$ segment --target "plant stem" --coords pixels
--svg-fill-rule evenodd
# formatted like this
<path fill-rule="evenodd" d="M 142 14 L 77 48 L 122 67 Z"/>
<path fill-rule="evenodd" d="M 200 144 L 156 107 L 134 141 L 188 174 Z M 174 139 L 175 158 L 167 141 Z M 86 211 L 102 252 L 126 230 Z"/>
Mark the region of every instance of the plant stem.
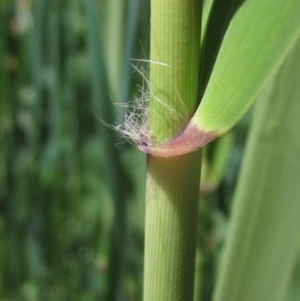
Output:
<path fill-rule="evenodd" d="M 169 301 L 183 300 L 188 301 L 193 300 L 194 273 L 196 242 L 197 217 L 198 197 L 200 174 L 199 169 L 201 156 L 199 151 L 188 155 L 169 159 L 150 157 L 148 163 L 146 215 L 145 267 L 144 286 L 144 301 Z"/>
<path fill-rule="evenodd" d="M 197 106 L 197 90 L 199 66 L 200 48 L 201 10 L 201 1 L 189 0 L 170 0 L 166 1 L 158 0 L 152 0 L 151 5 L 151 41 L 150 58 L 151 62 L 150 71 L 151 98 L 150 107 L 150 127 L 154 135 L 155 142 L 159 144 L 164 141 L 172 138 L 181 132 L 189 121 L 193 114 Z"/>
<path fill-rule="evenodd" d="M 120 78 L 122 71 L 122 58 L 124 39 L 124 18 L 126 6 L 126 2 L 123 0 L 111 0 L 106 2 L 106 15 L 107 13 L 105 26 L 106 34 L 106 61 L 108 73 L 108 78 L 110 89 L 112 94 L 115 99 L 120 99 Z"/>
<path fill-rule="evenodd" d="M 184 156 L 172 158 L 158 158 L 148 155 L 148 167 L 146 193 L 146 221 L 144 287 L 144 301 L 193 301 L 194 272 L 196 241 L 197 209 L 198 205 L 201 152 L 197 151 Z M 183 129 L 191 117 L 196 107 L 197 91 L 197 82 L 199 67 L 199 55 L 201 12 L 202 1 L 168 0 L 170 1 L 152 0 L 151 5 L 151 49 L 150 84 L 151 95 L 149 124 L 155 143 L 159 143 L 171 139 Z"/>

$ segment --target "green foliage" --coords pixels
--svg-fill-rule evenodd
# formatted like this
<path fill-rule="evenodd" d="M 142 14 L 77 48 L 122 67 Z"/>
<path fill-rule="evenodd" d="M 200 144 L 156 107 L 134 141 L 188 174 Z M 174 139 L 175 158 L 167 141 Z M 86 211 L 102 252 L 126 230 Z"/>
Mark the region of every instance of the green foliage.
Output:
<path fill-rule="evenodd" d="M 230 300 L 253 300 L 262 301 L 285 300 L 290 278 L 298 256 L 300 247 L 300 221 L 299 217 L 300 207 L 299 197 L 300 193 L 299 183 L 300 173 L 299 155 L 300 151 L 300 143 L 298 129 L 300 110 L 300 89 L 298 83 L 300 72 L 299 54 L 300 48 L 300 39 L 287 58 L 276 77 L 268 86 L 257 101 L 253 123 L 251 130 L 234 201 L 229 233 L 213 301 Z"/>
<path fill-rule="evenodd" d="M 142 244 L 142 226 L 137 222 L 134 228 L 127 224 L 128 207 L 137 206 L 143 208 L 140 201 L 143 189 L 134 189 L 132 182 L 140 184 L 134 186 L 143 186 L 141 180 L 131 173 L 132 166 L 137 166 L 140 174 L 144 171 L 144 158 L 122 143 L 118 148 L 114 144 L 120 142 L 116 134 L 101 123 L 100 119 L 113 124 L 117 117 L 113 103 L 109 98 L 110 90 L 104 56 L 103 41 L 99 18 L 104 12 L 102 3 L 94 1 L 43 1 L 6 1 L 0 4 L 0 46 L 1 67 L 0 78 L 0 228 L 1 233 L 0 248 L 0 300 L 83 300 L 116 299 L 112 294 L 141 295 L 139 287 L 132 286 L 141 275 L 141 262 L 134 259 L 141 256 Z M 122 26 L 122 31 L 137 32 L 139 7 L 137 3 L 130 3 L 136 13 L 128 15 L 136 20 L 127 26 Z M 134 35 L 126 44 L 126 61 L 135 54 L 137 40 Z M 120 71 L 123 80 L 130 86 L 131 73 Z M 118 246 L 121 238 L 124 247 Z"/>
<path fill-rule="evenodd" d="M 53 301 L 142 300 L 144 239 L 145 156 L 129 144 L 125 144 L 116 133 L 101 123 L 120 124 L 123 113 L 114 102 L 126 102 L 139 96 L 137 84 L 143 87 L 143 79 L 130 65 L 148 71 L 148 63 L 131 61 L 132 58 L 149 60 L 149 3 L 136 0 L 32 0 L 9 0 L 0 2 L 0 301 Z M 293 50 L 294 58 L 282 59 L 299 34 L 299 1 L 207 0 L 204 5 L 201 32 L 197 29 L 199 41 L 193 51 L 194 66 L 179 65 L 176 71 L 164 66 L 164 79 L 154 87 L 162 94 L 168 80 L 174 97 L 163 98 L 176 113 L 184 106 L 178 100 L 178 91 L 190 97 L 186 116 L 191 117 L 200 101 L 199 117 L 208 130 L 214 130 L 217 123 L 228 129 L 233 123 L 226 110 L 244 112 L 279 66 L 283 65 L 280 72 L 260 97 L 255 112 L 249 140 L 246 145 L 248 127 L 252 122 L 252 111 L 226 136 L 210 144 L 204 151 L 202 183 L 198 183 L 200 162 L 183 159 L 161 176 L 161 183 L 155 193 L 165 194 L 164 186 L 176 200 L 168 213 L 158 206 L 155 214 L 160 220 L 151 219 L 149 224 L 158 222 L 151 235 L 159 243 L 177 239 L 181 230 L 177 223 L 162 236 L 158 236 L 169 217 L 176 219 L 182 213 L 195 220 L 198 213 L 198 229 L 195 301 L 275 300 L 286 301 L 299 301 L 299 177 L 299 137 L 298 130 L 299 108 L 299 45 Z M 161 115 L 157 127 L 160 141 L 175 135 L 189 122 L 176 114 L 172 116 Z M 171 80 L 181 69 L 186 78 L 190 71 L 199 69 L 200 61 L 199 79 L 194 75 L 193 84 L 199 82 L 199 95 L 184 88 L 184 82 Z M 156 60 L 176 60 L 175 42 L 162 41 L 169 47 L 158 51 Z M 177 177 L 175 189 L 168 181 L 170 176 L 183 171 L 187 174 L 185 180 L 194 190 L 186 192 L 180 188 L 181 180 Z M 197 213 L 195 201 L 177 202 L 189 195 L 194 198 L 200 189 L 201 202 Z M 185 277 L 187 294 L 192 296 L 190 278 Z M 154 70 L 151 76 L 156 77 L 163 67 L 153 64 Z M 237 181 L 238 185 L 231 214 L 231 201 Z M 275 25 L 266 33 L 262 32 L 269 22 Z M 172 275 L 172 269 L 164 269 L 162 276 Z M 240 179 L 238 171 L 246 147 Z M 165 119 L 169 123 L 164 132 L 160 132 Z M 161 159 L 156 159 L 154 165 L 162 169 Z M 193 257 L 186 258 L 191 272 Z M 163 257 L 155 265 L 164 268 Z M 159 111 L 162 106 L 155 104 L 152 108 Z M 193 204 L 188 215 L 187 202 Z M 184 222 L 185 232 L 189 232 L 189 225 Z M 240 108 L 241 97 L 247 105 Z M 191 57 L 186 44 L 186 58 Z M 218 109 L 213 108 L 210 103 L 218 103 Z M 164 248 L 162 256 L 170 256 Z M 173 249 L 174 258 L 180 254 Z M 194 250 L 187 250 L 187 254 L 194 254 Z"/>
<path fill-rule="evenodd" d="M 286 1 L 279 0 L 272 1 L 249 0 L 251 1 L 234 1 L 226 8 L 217 5 L 219 1 L 215 1 L 215 6 L 212 7 L 212 17 L 210 21 L 215 25 L 214 31 L 210 32 L 209 22 L 207 28 L 208 42 L 204 41 L 204 54 L 203 59 L 211 63 L 214 57 L 210 54 L 220 50 L 200 105 L 193 119 L 199 126 L 201 130 L 223 133 L 233 126 L 236 122 L 245 112 L 257 97 L 264 86 L 281 64 L 284 57 L 299 36 L 300 30 L 298 19 L 300 10 L 300 3 L 294 0 Z M 218 33 L 227 27 L 226 20 L 233 9 L 237 9 L 231 19 L 220 47 L 217 37 L 210 43 L 209 34 L 215 37 L 216 27 L 220 19 L 222 20 Z M 225 9 L 225 17 L 221 18 L 213 11 L 216 6 L 220 15 Z M 202 74 L 210 74 L 210 68 L 204 66 Z M 206 48 L 210 55 L 205 56 Z"/>

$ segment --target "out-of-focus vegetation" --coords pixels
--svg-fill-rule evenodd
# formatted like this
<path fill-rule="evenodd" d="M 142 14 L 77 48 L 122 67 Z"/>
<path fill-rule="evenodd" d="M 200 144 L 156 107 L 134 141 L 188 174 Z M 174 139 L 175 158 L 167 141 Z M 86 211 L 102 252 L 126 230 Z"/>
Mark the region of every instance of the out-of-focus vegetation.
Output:
<path fill-rule="evenodd" d="M 143 242 L 143 200 L 145 157 L 136 150 L 123 142 L 115 132 L 104 126 L 100 119 L 112 124 L 121 118 L 113 102 L 127 101 L 135 92 L 136 87 L 133 81 L 141 79 L 131 72 L 129 58 L 145 56 L 138 40 L 147 49 L 147 42 L 149 11 L 146 3 L 142 6 L 136 1 L 124 2 L 119 29 L 122 40 L 121 49 L 113 55 L 104 47 L 115 37 L 111 35 L 111 25 L 108 19 L 109 6 L 109 1 L 93 1 L 17 0 L 0 2 L 0 216 L 0 300 L 116 300 L 115 294 L 126 295 L 127 300 L 136 300 L 141 291 Z M 113 86 L 108 74 L 110 60 L 120 60 L 118 86 Z"/>
<path fill-rule="evenodd" d="M 116 124 L 122 120 L 122 112 L 113 102 L 128 102 L 138 94 L 138 84 L 142 85 L 142 78 L 130 65 L 143 64 L 129 59 L 147 59 L 149 46 L 149 1 L 133 0 L 8 0 L 0 2 L 0 301 L 26 301 L 47 300 L 51 301 L 142 300 L 143 266 L 145 156 L 123 140 L 120 136 L 102 123 Z M 196 276 L 196 300 L 209 301 L 211 297 L 218 263 L 226 233 L 230 206 L 251 115 L 251 111 L 229 135 L 208 146 L 204 156 L 201 188 L 202 200 L 200 204 Z M 292 300 L 298 300 L 299 266 L 290 295 Z"/>
<path fill-rule="evenodd" d="M 75 300 L 141 300 L 142 296 L 145 161 L 145 156 L 120 138 L 115 132 L 103 125 L 100 119 L 111 124 L 120 123 L 122 112 L 112 103 L 132 100 L 142 79 L 130 65 L 142 64 L 129 59 L 147 59 L 149 46 L 149 3 L 136 0 L 124 1 L 69 0 L 65 1 L 53 0 L 13 0 L 1 2 L 0 7 L 0 160 L 0 300 Z M 204 250 L 203 265 L 209 276 L 205 281 L 206 290 L 210 291 L 214 253 L 217 245 L 215 230 L 215 221 L 222 224 L 224 216 L 221 212 L 229 209 L 226 196 L 232 189 L 241 147 L 235 147 L 231 167 L 218 194 L 213 195 L 211 202 L 218 203 L 223 210 L 213 209 L 201 227 L 200 235 Z M 237 134 L 237 141 L 243 141 L 244 126 L 240 126 L 243 135 Z"/>

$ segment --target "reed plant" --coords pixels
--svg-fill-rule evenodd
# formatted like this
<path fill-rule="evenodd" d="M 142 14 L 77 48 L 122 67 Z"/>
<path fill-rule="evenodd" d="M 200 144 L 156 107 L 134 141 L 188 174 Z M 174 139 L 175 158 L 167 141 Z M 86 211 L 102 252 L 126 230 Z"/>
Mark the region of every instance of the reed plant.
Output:
<path fill-rule="evenodd" d="M 37 1 L 9 0 L 0 3 L 0 299 L 7 301 L 64 300 L 85 301 L 105 300 L 186 301 L 249 301 L 294 301 L 299 299 L 299 180 L 300 176 L 298 123 L 299 115 L 299 25 L 300 3 L 295 0 L 205 0 L 153 0 L 148 2 L 135 0 L 95 0 Z M 108 127 L 115 127 L 134 143 L 142 152 L 122 142 L 119 135 Z M 118 102 L 128 110 L 124 124 L 119 125 L 122 114 Z M 222 136 L 234 126 L 247 110 L 247 116 L 233 130 Z M 245 147 L 240 175 L 237 170 Z M 140 92 L 133 106 L 130 101 Z M 236 181 L 237 188 L 231 203 Z"/>
<path fill-rule="evenodd" d="M 196 244 L 197 212 L 201 155 L 198 149 L 230 129 L 255 100 L 264 86 L 276 72 L 285 56 L 300 35 L 300 28 L 297 21 L 300 5 L 295 1 L 268 1 L 262 2 L 254 0 L 244 2 L 236 1 L 228 2 L 227 6 L 218 1 L 214 2 L 210 10 L 211 14 L 205 29 L 211 35 L 210 26 L 214 26 L 214 32 L 221 32 L 217 40 L 207 37 L 201 45 L 202 56 L 200 61 L 201 6 L 198 1 L 169 1 L 151 0 L 150 99 L 149 118 L 141 124 L 141 128 L 150 132 L 136 143 L 147 154 L 146 221 L 144 289 L 144 300 L 193 300 L 194 266 Z M 220 292 L 216 300 L 234 300 Z M 238 301 L 251 295 L 242 292 L 242 286 Z M 218 25 L 218 19 L 223 12 L 225 21 Z M 254 300 L 266 300 L 266 294 L 262 294 Z M 206 56 L 211 58 L 210 65 L 203 61 Z M 224 285 L 228 290 L 233 289 L 234 285 Z M 209 49 L 217 56 L 204 53 Z M 246 250 L 251 250 L 247 246 L 248 239 L 243 245 Z M 238 279 L 243 279 L 242 274 L 237 274 Z M 229 270 L 235 262 L 230 262 Z M 266 43 L 266 36 L 271 40 Z M 204 78 L 209 82 L 203 83 Z"/>

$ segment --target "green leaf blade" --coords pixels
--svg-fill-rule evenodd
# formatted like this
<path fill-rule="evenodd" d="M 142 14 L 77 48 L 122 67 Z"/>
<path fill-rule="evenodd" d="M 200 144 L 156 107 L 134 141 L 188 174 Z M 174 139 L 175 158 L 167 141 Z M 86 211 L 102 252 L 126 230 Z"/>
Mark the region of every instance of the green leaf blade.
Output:
<path fill-rule="evenodd" d="M 200 129 L 206 132 L 216 132 L 223 133 L 232 127 L 240 118 L 251 105 L 258 96 L 264 86 L 270 78 L 276 71 L 282 62 L 286 54 L 296 40 L 300 33 L 299 17 L 300 13 L 300 1 L 295 1 L 269 0 L 265 1 L 255 0 L 245 1 L 234 17 L 225 36 L 211 77 L 201 103 L 193 119 Z"/>
<path fill-rule="evenodd" d="M 300 104 L 300 89 L 298 83 L 300 75 L 300 65 L 299 60 L 300 40 L 272 84 L 267 87 L 257 105 L 254 117 L 254 123 L 251 131 L 234 201 L 232 219 L 215 290 L 213 301 L 280 301 L 284 300 L 292 271 L 298 256 L 300 248 L 300 218 L 300 204 L 299 200 L 300 190 L 299 182 L 300 174 L 300 142 L 298 130 L 299 126 Z"/>

